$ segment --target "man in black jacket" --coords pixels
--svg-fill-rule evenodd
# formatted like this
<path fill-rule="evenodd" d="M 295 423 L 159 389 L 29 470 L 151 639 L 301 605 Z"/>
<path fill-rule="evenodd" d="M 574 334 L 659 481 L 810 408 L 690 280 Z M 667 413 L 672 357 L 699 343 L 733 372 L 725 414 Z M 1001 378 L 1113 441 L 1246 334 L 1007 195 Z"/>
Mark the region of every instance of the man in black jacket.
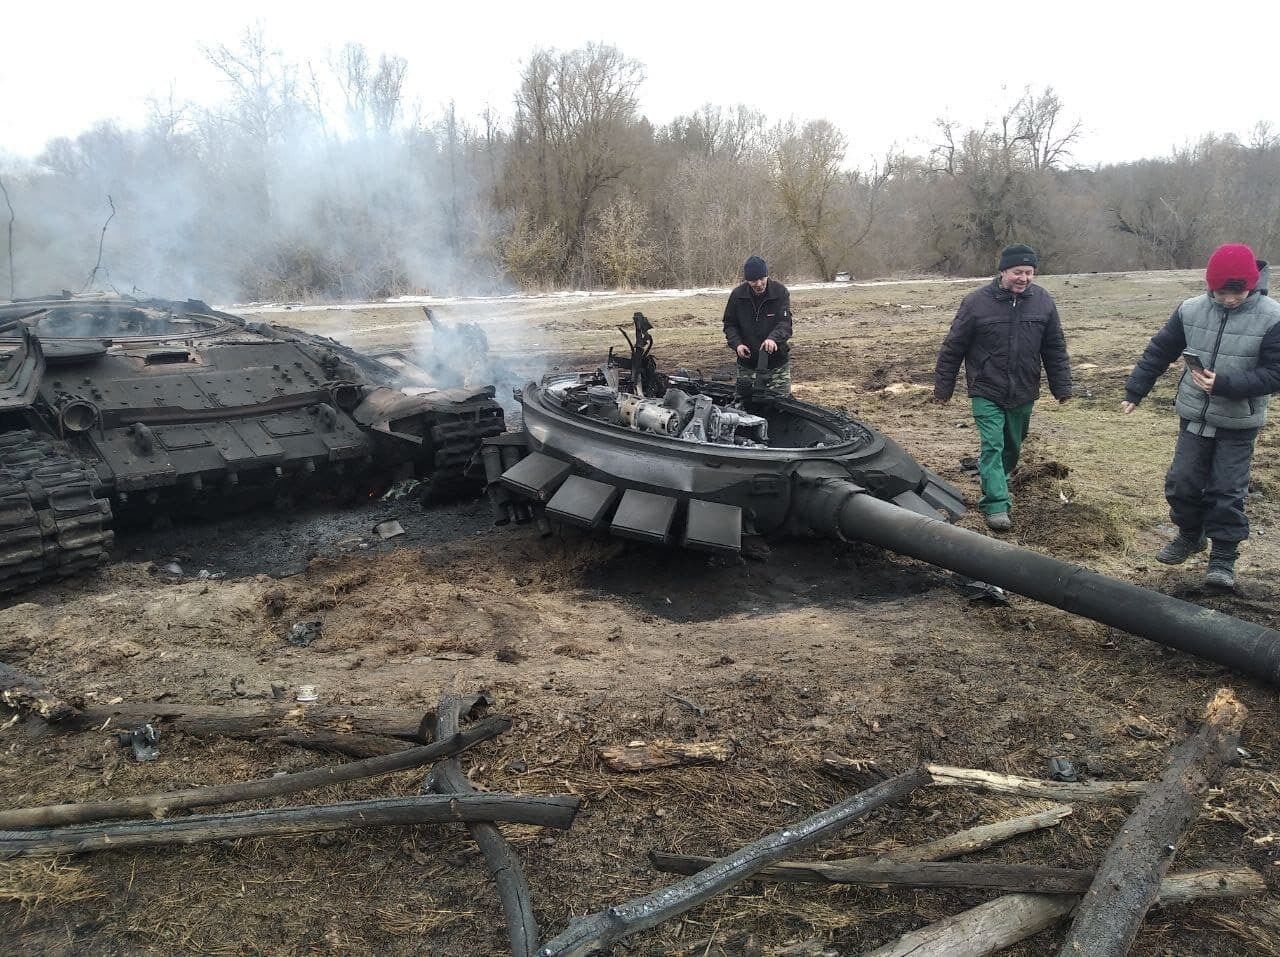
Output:
<path fill-rule="evenodd" d="M 999 532 L 1011 529 L 1008 476 L 1016 467 L 1035 401 L 1039 396 L 1042 367 L 1046 373 L 1052 394 L 1063 404 L 1073 395 L 1069 360 L 1056 305 L 1047 291 L 1032 282 L 1039 261 L 1033 248 L 1015 243 L 1002 251 L 995 280 L 965 296 L 940 351 L 935 370 L 935 400 L 944 404 L 951 400 L 961 361 L 965 366 L 968 392 L 980 438 L 979 472 L 983 493 L 979 505 L 990 528 Z"/>
<path fill-rule="evenodd" d="M 724 312 L 723 327 L 728 346 L 735 352 L 737 359 L 737 391 L 741 396 L 757 385 L 774 394 L 791 395 L 789 340 L 792 334 L 792 320 L 789 293 L 784 285 L 769 278 L 765 261 L 760 256 L 750 256 L 743 265 L 744 282 L 732 289 Z M 762 353 L 767 355 L 767 373 L 762 383 L 756 384 L 757 361 Z"/>

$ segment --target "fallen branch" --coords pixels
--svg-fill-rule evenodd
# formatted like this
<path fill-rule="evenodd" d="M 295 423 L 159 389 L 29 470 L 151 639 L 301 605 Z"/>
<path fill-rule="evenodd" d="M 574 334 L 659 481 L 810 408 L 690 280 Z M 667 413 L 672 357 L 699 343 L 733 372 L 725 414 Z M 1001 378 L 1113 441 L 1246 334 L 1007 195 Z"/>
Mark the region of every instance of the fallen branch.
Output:
<path fill-rule="evenodd" d="M 1055 826 L 1072 813 L 1071 807 L 1063 805 L 1054 805 L 1046 810 L 990 824 L 967 829 L 928 843 L 898 849 L 881 854 L 865 855 L 849 860 L 848 863 L 867 861 L 939 861 L 987 849 L 1024 833 Z"/>
<path fill-rule="evenodd" d="M 955 786 L 1049 800 L 1094 803 L 1125 803 L 1139 798 L 1150 790 L 1150 782 L 1065 782 L 1043 781 L 1031 778 L 987 772 L 980 770 L 927 764 L 935 786 Z"/>
<path fill-rule="evenodd" d="M 539 933 L 531 902 L 531 893 L 518 856 L 504 838 L 495 824 L 477 822 L 467 824 L 469 834 L 480 849 L 497 887 L 504 915 L 513 957 L 530 957 L 537 948 Z M 455 757 L 448 757 L 433 768 L 426 782 L 426 788 L 441 794 L 471 794 L 475 792 Z M 444 739 L 458 734 L 463 702 L 457 695 L 445 695 L 437 708 L 436 733 Z"/>
<path fill-rule="evenodd" d="M 565 829 L 571 825 L 580 801 L 574 795 L 535 797 L 501 794 L 421 795 L 414 797 L 247 811 L 218 815 L 195 815 L 186 818 L 107 825 L 88 825 L 40 831 L 13 831 L 0 833 L 0 858 L 44 857 L 104 850 L 189 844 L 252 837 L 294 835 L 361 827 L 478 821 L 504 821 Z"/>
<path fill-rule="evenodd" d="M 1236 757 L 1240 731 L 1248 712 L 1229 689 L 1220 689 L 1206 708 L 1205 719 L 1196 733 L 1172 752 L 1166 772 L 1128 818 L 1105 855 L 1094 880 L 1079 907 L 1060 954 L 1096 957 L 1127 954 L 1148 910 L 1158 894 L 1161 879 L 1167 871 L 1178 841 L 1194 818 L 1210 785 L 1219 778 L 1225 764 Z"/>
<path fill-rule="evenodd" d="M 459 752 L 508 730 L 511 722 L 506 718 L 495 717 L 471 726 L 463 733 L 450 735 L 437 743 L 351 763 L 225 785 L 189 789 L 102 802 L 65 804 L 0 811 L 0 829 L 12 830 L 73 824 L 102 820 L 138 817 L 164 817 L 174 810 L 263 799 L 421 766 Z"/>
<path fill-rule="evenodd" d="M 810 862 L 783 862 L 761 869 L 753 875 L 752 879 L 812 883 L 903 886 L 922 888 L 965 888 L 1048 894 L 1084 894 L 1094 877 L 1093 871 L 1016 864 L 935 862 L 898 862 L 814 861 Z M 674 873 L 694 874 L 715 863 L 717 858 L 652 851 L 649 858 L 657 870 Z"/>
<path fill-rule="evenodd" d="M 1076 895 L 1013 894 L 1001 897 L 911 932 L 892 942 L 867 953 L 863 957 L 983 957 L 1009 947 L 1036 934 L 1067 916 L 1079 903 L 1080 897 Z M 1160 883 L 1158 906 L 1170 906 L 1208 898 L 1235 898 L 1264 895 L 1268 887 L 1260 874 L 1247 868 L 1192 871 L 1170 875 Z"/>
<path fill-rule="evenodd" d="M 799 822 L 767 836 L 723 858 L 691 877 L 638 899 L 609 907 L 604 910 L 573 921 L 567 929 L 539 950 L 539 957 L 582 957 L 606 949 L 619 939 L 648 928 L 699 905 L 720 893 L 740 883 L 771 863 L 788 857 L 824 839 L 870 811 L 906 796 L 929 782 L 928 772 L 922 767 L 917 767 Z"/>
<path fill-rule="evenodd" d="M 655 741 L 645 743 L 606 747 L 599 750 L 599 756 L 612 770 L 624 772 L 636 772 L 668 767 L 714 763 L 722 763 L 731 759 L 733 755 L 732 743 L 725 741 L 695 742 L 685 743 Z"/>
<path fill-rule="evenodd" d="M 1151 788 L 1150 782 L 1055 782 L 966 768 L 927 764 L 934 786 L 944 787 L 951 786 L 1057 801 L 1125 804 L 1139 798 Z M 846 759 L 827 753 L 821 760 L 821 770 L 831 776 L 863 787 L 883 774 L 873 762 Z"/>

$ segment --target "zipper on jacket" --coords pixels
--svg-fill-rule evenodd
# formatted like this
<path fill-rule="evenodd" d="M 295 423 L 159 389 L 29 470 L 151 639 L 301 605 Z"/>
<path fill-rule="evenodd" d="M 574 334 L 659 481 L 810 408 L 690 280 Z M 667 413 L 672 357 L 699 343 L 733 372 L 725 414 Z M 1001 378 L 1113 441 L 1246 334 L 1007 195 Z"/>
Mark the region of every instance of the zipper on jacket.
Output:
<path fill-rule="evenodd" d="M 1016 311 L 1019 301 L 1019 294 L 1009 289 L 1012 297 L 1010 312 L 1010 318 L 1008 334 L 1008 366 L 1006 370 L 1008 382 L 1006 393 L 1006 401 L 1011 404 L 1016 386 L 1014 379 L 1014 371 L 1016 367 L 1014 349 L 1018 321 Z"/>
<path fill-rule="evenodd" d="M 1222 317 L 1209 362 L 1206 368 L 1213 371 L 1216 364 L 1216 360 L 1225 331 L 1225 325 L 1229 318 L 1229 311 L 1223 307 L 1219 307 L 1222 312 Z M 1201 421 L 1206 423 L 1208 411 L 1212 400 L 1212 395 L 1206 392 L 1201 414 Z"/>
<path fill-rule="evenodd" d="M 755 305 L 755 296 L 752 296 L 753 314 L 754 321 L 758 324 L 763 310 L 768 299 L 768 284 L 760 299 L 759 307 Z"/>

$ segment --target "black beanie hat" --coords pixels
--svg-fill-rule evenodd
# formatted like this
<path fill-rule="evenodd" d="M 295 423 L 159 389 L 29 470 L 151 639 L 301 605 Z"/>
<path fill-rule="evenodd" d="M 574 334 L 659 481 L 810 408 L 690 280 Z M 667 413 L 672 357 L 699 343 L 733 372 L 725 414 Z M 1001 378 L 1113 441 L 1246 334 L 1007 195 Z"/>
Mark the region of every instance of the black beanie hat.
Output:
<path fill-rule="evenodd" d="M 1027 265 L 1038 268 L 1038 258 L 1034 248 L 1024 244 L 1010 244 L 1003 249 L 1000 256 L 998 268 L 999 272 L 1018 266 Z"/>
<path fill-rule="evenodd" d="M 751 281 L 765 278 L 768 274 L 766 263 L 761 257 L 753 255 L 745 261 L 743 269 L 744 280 Z"/>

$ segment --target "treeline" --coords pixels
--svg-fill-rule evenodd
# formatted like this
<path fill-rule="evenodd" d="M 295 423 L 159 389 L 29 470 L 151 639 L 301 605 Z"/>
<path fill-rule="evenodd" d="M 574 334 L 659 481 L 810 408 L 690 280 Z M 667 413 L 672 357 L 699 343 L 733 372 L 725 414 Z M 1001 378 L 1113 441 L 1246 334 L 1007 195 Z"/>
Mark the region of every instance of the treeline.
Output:
<path fill-rule="evenodd" d="M 748 253 L 763 253 L 774 275 L 788 279 L 923 273 L 975 275 L 990 272 L 1000 246 L 1015 240 L 1036 244 L 1048 272 L 1198 267 L 1218 242 L 1244 240 L 1264 255 L 1280 255 L 1280 135 L 1261 122 L 1247 141 L 1209 136 L 1166 157 L 1084 170 L 1071 163 L 1082 128 L 1051 88 L 1028 92 L 982 129 L 938 119 L 927 155 L 891 152 L 866 168 L 849 168 L 846 137 L 828 121 L 773 121 L 747 106 L 709 106 L 656 127 L 637 109 L 644 68 L 614 47 L 590 45 L 573 51 L 535 50 L 526 62 L 509 117 L 425 117 L 408 109 L 403 90 L 409 62 L 349 45 L 329 63 L 296 65 L 251 30 L 239 45 L 203 51 L 225 80 L 229 97 L 215 109 L 197 109 L 175 99 L 153 102 L 142 130 L 104 123 L 75 138 L 54 139 L 34 162 L 12 165 L 0 175 L 8 217 L 0 291 L 23 295 L 103 285 L 155 295 L 246 299 L 359 298 L 418 293 L 490 293 L 520 288 L 694 286 L 729 283 Z"/>

